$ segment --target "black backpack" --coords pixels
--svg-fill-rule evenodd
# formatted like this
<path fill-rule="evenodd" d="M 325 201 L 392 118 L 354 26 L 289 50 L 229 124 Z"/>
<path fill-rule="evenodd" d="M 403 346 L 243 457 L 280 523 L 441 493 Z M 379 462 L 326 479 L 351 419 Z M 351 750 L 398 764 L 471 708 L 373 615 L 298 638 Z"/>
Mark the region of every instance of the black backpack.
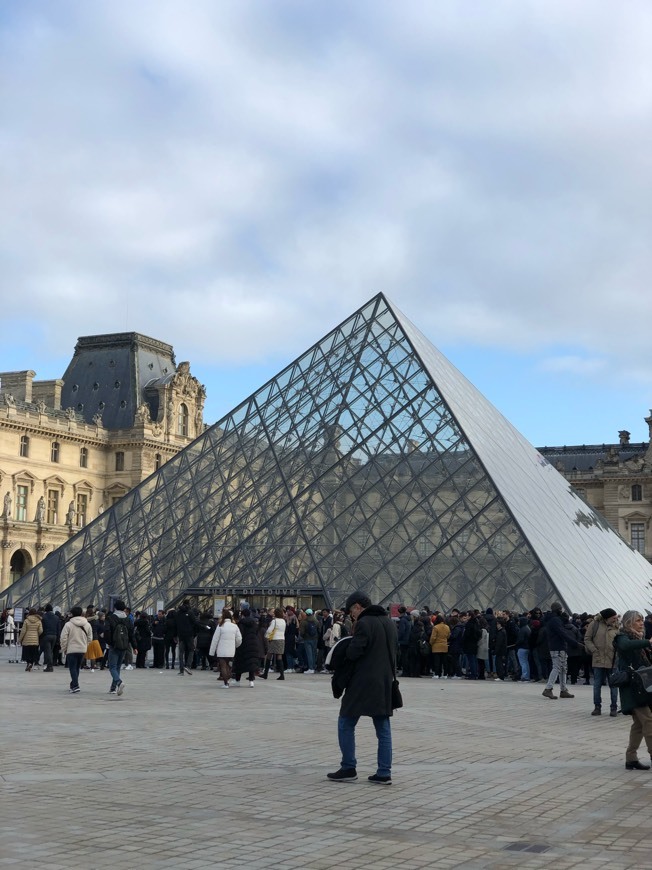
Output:
<path fill-rule="evenodd" d="M 116 618 L 112 635 L 112 645 L 115 650 L 120 651 L 126 651 L 129 647 L 129 630 L 127 624 L 127 618 Z"/>

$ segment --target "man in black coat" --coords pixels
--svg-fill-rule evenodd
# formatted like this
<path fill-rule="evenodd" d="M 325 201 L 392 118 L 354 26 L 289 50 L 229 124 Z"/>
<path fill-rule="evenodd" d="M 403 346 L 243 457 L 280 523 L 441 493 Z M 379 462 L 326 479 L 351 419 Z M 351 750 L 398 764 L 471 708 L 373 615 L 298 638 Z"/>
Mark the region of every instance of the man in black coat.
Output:
<path fill-rule="evenodd" d="M 187 674 L 192 675 L 191 665 L 195 649 L 195 638 L 199 629 L 199 620 L 191 609 L 190 604 L 188 600 L 184 600 L 178 609 L 176 615 L 176 625 L 178 646 L 179 662 L 179 675 Z"/>
<path fill-rule="evenodd" d="M 360 716 L 370 716 L 373 721 L 378 741 L 377 772 L 368 778 L 369 782 L 386 785 L 391 784 L 392 745 L 390 721 L 392 714 L 392 686 L 394 678 L 397 649 L 397 635 L 395 626 L 382 606 L 374 605 L 365 593 L 359 591 L 351 594 L 346 600 L 345 611 L 350 613 L 355 622 L 353 636 L 346 646 L 346 659 L 353 665 L 342 699 L 338 721 L 338 739 L 342 757 L 340 770 L 327 775 L 328 779 L 335 782 L 349 783 L 357 780 L 357 765 L 355 749 L 355 728 Z"/>

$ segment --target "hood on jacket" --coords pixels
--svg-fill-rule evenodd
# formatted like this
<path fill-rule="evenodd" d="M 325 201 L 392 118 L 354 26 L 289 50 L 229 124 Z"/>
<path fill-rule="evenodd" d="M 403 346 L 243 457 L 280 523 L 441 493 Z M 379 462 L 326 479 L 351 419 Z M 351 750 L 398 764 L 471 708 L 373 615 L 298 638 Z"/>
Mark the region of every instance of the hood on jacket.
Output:
<path fill-rule="evenodd" d="M 87 618 L 83 616 L 74 616 L 76 617 L 72 617 L 69 621 L 75 625 L 78 626 L 82 626 L 88 622 Z"/>

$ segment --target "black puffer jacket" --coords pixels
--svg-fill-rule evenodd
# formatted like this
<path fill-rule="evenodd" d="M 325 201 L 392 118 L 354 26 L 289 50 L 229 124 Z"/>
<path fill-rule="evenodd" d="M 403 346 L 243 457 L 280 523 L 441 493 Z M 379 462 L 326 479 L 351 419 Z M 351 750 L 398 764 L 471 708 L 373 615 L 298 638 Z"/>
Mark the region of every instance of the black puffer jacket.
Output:
<path fill-rule="evenodd" d="M 397 629 L 382 606 L 372 605 L 364 610 L 356 620 L 352 641 L 346 646 L 346 657 L 355 665 L 341 702 L 340 715 L 348 717 L 363 716 L 392 716 L 392 684 L 394 676 L 393 669 L 397 652 Z"/>

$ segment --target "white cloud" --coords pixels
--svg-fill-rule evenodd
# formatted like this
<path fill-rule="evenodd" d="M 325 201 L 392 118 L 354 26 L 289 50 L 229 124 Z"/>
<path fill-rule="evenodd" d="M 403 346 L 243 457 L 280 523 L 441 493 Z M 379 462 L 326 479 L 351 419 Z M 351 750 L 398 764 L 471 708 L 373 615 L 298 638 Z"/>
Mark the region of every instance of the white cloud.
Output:
<path fill-rule="evenodd" d="M 578 347 L 578 353 L 546 362 L 546 369 L 595 375 L 604 359 L 612 372 L 643 371 L 648 360 L 652 215 L 650 45 L 652 10 L 645 2 L 440 2 L 239 2 L 116 0 L 110 3 L 18 3 L 0 26 L 0 76 L 11 83 L 2 96 L 0 245 L 5 263 L 0 288 L 5 329 L 22 320 L 27 307 L 44 324 L 51 344 L 70 347 L 79 334 L 133 328 L 193 349 L 194 358 L 242 362 L 261 360 L 283 348 L 288 359 L 374 293 L 383 289 L 438 342 L 539 351 L 555 346 Z"/>

